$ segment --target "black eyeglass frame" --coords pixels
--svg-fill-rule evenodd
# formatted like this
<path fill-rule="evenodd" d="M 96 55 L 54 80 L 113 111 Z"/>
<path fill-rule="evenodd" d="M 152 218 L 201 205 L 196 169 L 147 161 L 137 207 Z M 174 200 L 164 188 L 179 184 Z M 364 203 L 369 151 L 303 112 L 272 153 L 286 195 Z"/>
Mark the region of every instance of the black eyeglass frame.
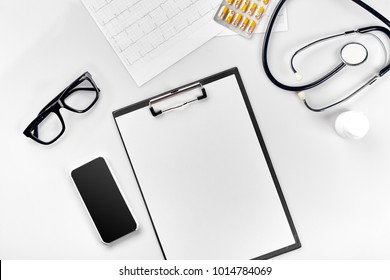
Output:
<path fill-rule="evenodd" d="M 26 128 L 23 133 L 27 137 L 28 137 L 41 144 L 46 145 L 52 144 L 62 136 L 66 128 L 65 123 L 59 109 L 63 108 L 76 113 L 84 113 L 91 109 L 95 104 L 99 98 L 100 90 L 92 78 L 91 74 L 87 71 L 74 81 L 67 87 L 61 92 L 40 111 L 38 115 Z M 85 80 L 89 81 L 94 88 L 83 88 L 83 90 L 92 90 L 96 92 L 96 97 L 86 109 L 80 110 L 73 108 L 66 104 L 65 99 L 77 90 L 81 89 L 76 87 Z M 38 125 L 51 113 L 55 113 L 58 117 L 62 125 L 62 130 L 55 138 L 50 141 L 46 142 L 38 138 Z"/>

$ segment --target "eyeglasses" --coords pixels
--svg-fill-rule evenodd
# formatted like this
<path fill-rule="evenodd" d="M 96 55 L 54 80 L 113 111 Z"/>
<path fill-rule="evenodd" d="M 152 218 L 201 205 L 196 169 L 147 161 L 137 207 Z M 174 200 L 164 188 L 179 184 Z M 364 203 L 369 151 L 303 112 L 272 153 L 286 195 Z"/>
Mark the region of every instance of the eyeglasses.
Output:
<path fill-rule="evenodd" d="M 48 145 L 56 141 L 65 131 L 65 123 L 60 113 L 60 109 L 63 108 L 76 113 L 84 113 L 91 109 L 98 99 L 100 90 L 96 85 L 92 78 L 90 72 L 86 72 L 73 82 L 51 101 L 40 111 L 38 115 L 27 127 L 24 131 L 23 134 L 41 144 Z"/>

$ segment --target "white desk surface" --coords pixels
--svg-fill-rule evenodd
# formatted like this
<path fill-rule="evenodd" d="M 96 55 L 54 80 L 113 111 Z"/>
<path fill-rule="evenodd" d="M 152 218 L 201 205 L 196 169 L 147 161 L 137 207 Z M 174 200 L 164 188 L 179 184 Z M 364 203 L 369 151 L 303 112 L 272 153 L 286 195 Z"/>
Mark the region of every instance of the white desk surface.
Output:
<path fill-rule="evenodd" d="M 305 108 L 294 94 L 282 91 L 271 84 L 265 75 L 261 63 L 261 47 L 264 35 L 256 35 L 250 40 L 236 36 L 213 39 L 142 87 L 138 88 L 79 0 L 57 0 L 18 1 L 0 1 L 0 83 L 1 87 L 0 204 L 0 259 L 161 259 L 162 255 L 113 119 L 112 111 L 172 88 L 235 66 L 239 68 L 303 247 L 276 259 L 390 259 L 390 109 L 390 77 L 383 78 L 355 100 L 334 110 L 323 113 L 312 113 Z M 104 155 L 110 163 L 121 187 L 140 224 L 137 232 L 109 246 L 101 243 L 71 181 L 69 173 L 71 169 L 92 155 Z M 272 39 L 271 67 L 285 78 L 288 74 L 288 56 L 299 46 L 322 36 L 380 23 L 350 1 L 288 0 L 289 31 L 275 34 Z M 65 135 L 54 145 L 42 146 L 25 137 L 22 131 L 42 107 L 86 69 L 90 71 L 101 90 L 101 97 L 97 105 L 85 115 L 63 112 L 67 128 Z M 336 116 L 346 110 L 362 111 L 369 118 L 371 126 L 366 138 L 356 141 L 342 139 L 335 132 L 333 127 Z M 390 1 L 366 0 L 385 15 L 390 18 Z"/>

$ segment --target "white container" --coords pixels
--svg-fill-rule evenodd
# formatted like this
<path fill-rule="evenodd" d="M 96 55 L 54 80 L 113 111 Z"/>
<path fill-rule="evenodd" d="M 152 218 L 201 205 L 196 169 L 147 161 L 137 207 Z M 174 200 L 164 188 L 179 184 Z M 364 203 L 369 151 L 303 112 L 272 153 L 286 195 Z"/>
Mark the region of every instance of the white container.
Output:
<path fill-rule="evenodd" d="M 369 121 L 367 117 L 363 113 L 354 111 L 348 111 L 340 114 L 337 118 L 335 122 L 335 128 L 338 134 L 342 137 L 350 139 L 359 139 L 364 137 L 367 133 L 369 129 Z"/>

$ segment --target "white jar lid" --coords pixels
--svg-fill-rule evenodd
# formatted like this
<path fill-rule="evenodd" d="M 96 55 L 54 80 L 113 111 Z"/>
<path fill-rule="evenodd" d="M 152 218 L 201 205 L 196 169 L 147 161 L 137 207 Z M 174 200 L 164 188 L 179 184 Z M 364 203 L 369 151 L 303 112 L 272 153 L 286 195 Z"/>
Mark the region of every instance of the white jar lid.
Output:
<path fill-rule="evenodd" d="M 339 115 L 336 120 L 335 124 L 335 128 L 338 134 L 343 137 L 353 139 L 359 139 L 365 136 L 369 129 L 369 121 L 367 117 L 363 113 L 354 111 L 348 111 Z"/>

